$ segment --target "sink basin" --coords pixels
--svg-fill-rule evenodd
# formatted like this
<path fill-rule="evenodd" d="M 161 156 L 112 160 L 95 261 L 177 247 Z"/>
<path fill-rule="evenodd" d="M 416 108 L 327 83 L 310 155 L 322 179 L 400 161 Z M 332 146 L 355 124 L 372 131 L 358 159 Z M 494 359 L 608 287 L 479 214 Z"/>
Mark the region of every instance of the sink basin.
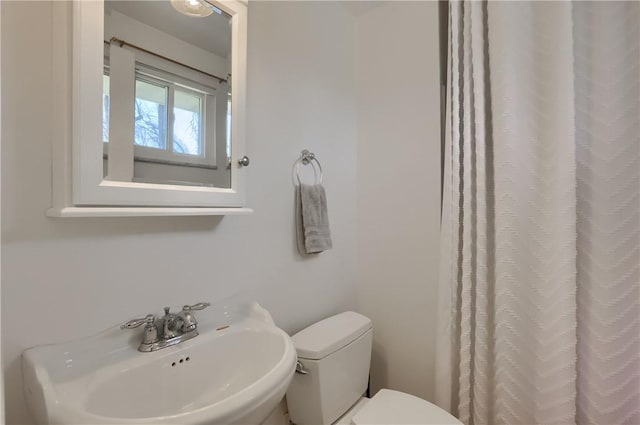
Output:
<path fill-rule="evenodd" d="M 283 398 L 295 370 L 296 354 L 289 336 L 276 326 L 268 313 L 256 303 L 215 313 L 216 318 L 206 322 L 200 317 L 199 336 L 174 346 L 150 353 L 137 352 L 141 336 L 138 332 L 127 332 L 115 327 L 94 336 L 73 342 L 30 348 L 23 353 L 23 374 L 26 401 L 39 424 L 260 424 Z"/>

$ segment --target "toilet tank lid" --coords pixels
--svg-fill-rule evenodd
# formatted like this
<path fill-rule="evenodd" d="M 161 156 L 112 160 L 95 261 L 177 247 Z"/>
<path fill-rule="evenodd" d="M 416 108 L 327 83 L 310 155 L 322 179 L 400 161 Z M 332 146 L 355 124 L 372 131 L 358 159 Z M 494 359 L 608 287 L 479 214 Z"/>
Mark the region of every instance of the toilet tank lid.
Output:
<path fill-rule="evenodd" d="M 372 328 L 372 323 L 370 319 L 360 314 L 349 311 L 332 316 L 309 326 L 292 336 L 292 339 L 299 358 L 316 360 L 321 359 L 347 345 L 362 335 L 368 330 Z"/>

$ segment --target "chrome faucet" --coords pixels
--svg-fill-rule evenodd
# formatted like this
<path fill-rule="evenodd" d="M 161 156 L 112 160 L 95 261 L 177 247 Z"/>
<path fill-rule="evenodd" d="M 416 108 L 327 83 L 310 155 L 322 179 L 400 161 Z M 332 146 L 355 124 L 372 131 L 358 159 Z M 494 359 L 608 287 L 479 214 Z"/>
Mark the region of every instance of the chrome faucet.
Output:
<path fill-rule="evenodd" d="M 164 316 L 160 319 L 162 322 L 162 338 L 167 339 L 173 338 L 180 335 L 184 333 L 182 329 L 183 319 L 178 315 L 171 313 L 169 307 L 164 307 Z"/>
<path fill-rule="evenodd" d="M 150 352 L 181 343 L 198 335 L 196 319 L 192 311 L 197 310 L 201 310 L 211 305 L 207 302 L 202 302 L 190 306 L 186 304 L 180 313 L 176 314 L 171 313 L 169 307 L 164 308 L 164 316 L 158 318 L 154 315 L 150 314 L 143 318 L 133 319 L 121 325 L 120 329 L 132 329 L 144 325 L 143 339 L 138 349 L 140 352 Z"/>

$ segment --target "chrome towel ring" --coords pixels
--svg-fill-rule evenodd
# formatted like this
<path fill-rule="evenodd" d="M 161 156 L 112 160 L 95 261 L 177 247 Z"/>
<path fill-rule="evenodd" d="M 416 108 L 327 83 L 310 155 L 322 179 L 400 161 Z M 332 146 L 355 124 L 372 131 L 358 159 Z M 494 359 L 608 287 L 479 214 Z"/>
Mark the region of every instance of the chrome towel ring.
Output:
<path fill-rule="evenodd" d="M 300 157 L 296 161 L 294 166 L 296 181 L 297 179 L 298 184 L 301 184 L 300 174 L 299 172 L 300 168 L 300 164 L 307 165 L 311 164 L 314 172 L 314 176 L 315 184 L 321 184 L 323 180 L 323 172 L 322 167 L 319 161 L 314 154 L 306 149 L 301 152 Z"/>

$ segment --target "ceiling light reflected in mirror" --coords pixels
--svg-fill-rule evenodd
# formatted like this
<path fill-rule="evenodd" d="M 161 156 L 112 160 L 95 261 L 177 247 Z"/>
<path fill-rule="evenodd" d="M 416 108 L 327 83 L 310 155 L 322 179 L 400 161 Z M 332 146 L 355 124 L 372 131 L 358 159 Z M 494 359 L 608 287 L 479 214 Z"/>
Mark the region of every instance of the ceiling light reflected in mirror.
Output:
<path fill-rule="evenodd" d="M 206 0 L 171 0 L 171 4 L 176 10 L 185 15 L 192 17 L 205 17 L 210 15 L 215 12 L 221 15 L 221 11 L 217 8 L 208 3 Z"/>

